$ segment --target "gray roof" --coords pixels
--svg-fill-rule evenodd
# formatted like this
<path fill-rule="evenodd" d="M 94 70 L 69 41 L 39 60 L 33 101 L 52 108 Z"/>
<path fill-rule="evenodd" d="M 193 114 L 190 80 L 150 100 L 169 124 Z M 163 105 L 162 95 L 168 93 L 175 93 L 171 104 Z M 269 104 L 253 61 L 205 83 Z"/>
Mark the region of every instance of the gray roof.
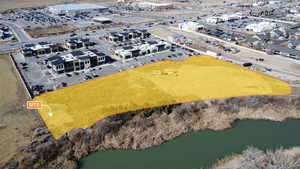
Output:
<path fill-rule="evenodd" d="M 259 41 L 259 39 L 252 37 L 247 37 L 246 40 L 248 43 L 252 43 L 258 41 Z"/>
<path fill-rule="evenodd" d="M 260 40 L 265 41 L 269 40 L 269 37 L 267 35 L 263 34 L 258 34 L 253 36 L 254 38 L 258 38 Z"/>
<path fill-rule="evenodd" d="M 290 42 L 288 43 L 292 43 L 291 44 L 296 46 L 300 45 L 300 38 L 297 39 L 288 41 Z"/>
<path fill-rule="evenodd" d="M 57 55 L 55 56 L 53 56 L 48 59 L 48 61 L 50 61 L 53 65 L 57 65 L 65 63 L 64 62 L 64 60 L 62 59 L 63 58 Z"/>
<path fill-rule="evenodd" d="M 279 45 L 288 41 L 289 40 L 273 40 L 269 42 L 269 44 L 278 45 Z"/>
<path fill-rule="evenodd" d="M 91 4 L 85 3 L 84 3 L 69 3 L 65 4 L 62 4 L 50 6 L 49 8 L 54 9 L 58 11 L 68 11 L 77 10 L 81 10 L 92 9 L 90 10 L 97 9 L 107 9 L 107 7 Z"/>
<path fill-rule="evenodd" d="M 300 50 L 294 49 L 279 45 L 266 45 L 265 48 L 277 51 L 281 52 L 280 53 L 292 55 L 296 56 L 299 60 L 300 58 Z"/>

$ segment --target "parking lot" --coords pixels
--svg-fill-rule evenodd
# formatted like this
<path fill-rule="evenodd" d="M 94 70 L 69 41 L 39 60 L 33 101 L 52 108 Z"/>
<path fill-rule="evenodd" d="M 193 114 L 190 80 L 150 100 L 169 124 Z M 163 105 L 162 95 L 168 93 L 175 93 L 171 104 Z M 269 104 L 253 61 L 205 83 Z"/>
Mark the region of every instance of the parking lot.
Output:
<path fill-rule="evenodd" d="M 54 14 L 50 12 L 45 8 L 36 8 L 32 9 L 20 9 L 13 11 L 9 13 L 2 14 L 2 18 L 5 20 L 16 22 L 18 23 L 18 25 L 25 29 L 44 28 L 61 25 L 67 25 L 74 26 L 79 28 L 92 26 L 103 25 L 102 23 L 96 22 L 93 21 L 93 18 L 101 16 L 107 18 L 111 19 L 113 24 L 130 24 L 146 22 L 154 22 L 155 20 L 150 18 L 134 16 L 135 17 L 130 17 L 124 14 L 115 13 L 111 11 L 94 13 L 90 13 L 77 15 L 71 16 L 73 15 L 60 15 Z"/>
<path fill-rule="evenodd" d="M 112 54 L 108 49 L 113 45 L 107 42 L 105 43 L 102 42 L 91 49 L 96 49 L 102 52 L 106 55 L 106 62 L 101 65 L 96 67 L 73 72 L 60 74 L 57 74 L 50 69 L 44 61 L 57 54 L 48 54 L 40 56 L 25 57 L 20 53 L 15 53 L 13 56 L 18 66 L 26 81 L 30 87 L 34 95 L 38 95 L 43 93 L 52 91 L 61 88 L 80 83 L 85 81 L 104 76 L 116 73 L 155 62 L 166 60 L 181 60 L 193 55 L 197 55 L 197 53 L 182 48 L 177 46 L 173 46 L 170 50 L 163 51 L 158 53 L 150 54 L 126 60 L 126 62 L 124 62 Z M 58 54 L 63 55 L 70 53 L 70 51 L 65 51 Z M 129 42 L 120 44 L 118 46 L 128 45 Z M 77 49 L 81 51 L 85 51 L 89 49 Z M 137 39 L 134 43 L 139 44 Z M 154 38 L 149 38 L 152 40 L 158 40 Z"/>

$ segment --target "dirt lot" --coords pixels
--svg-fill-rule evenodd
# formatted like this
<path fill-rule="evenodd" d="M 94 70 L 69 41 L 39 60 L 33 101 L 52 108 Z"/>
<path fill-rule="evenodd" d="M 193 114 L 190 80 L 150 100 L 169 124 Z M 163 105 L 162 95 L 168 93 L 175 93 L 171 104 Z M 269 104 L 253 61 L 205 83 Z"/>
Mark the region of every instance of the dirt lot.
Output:
<path fill-rule="evenodd" d="M 74 27 L 69 25 L 55 25 L 57 26 L 52 26 L 45 28 L 40 28 L 40 27 L 32 29 L 25 29 L 26 32 L 33 38 L 38 38 L 51 36 L 56 35 L 64 34 L 73 32 L 77 30 L 78 29 Z"/>
<path fill-rule="evenodd" d="M 9 55 L 0 54 L 0 78 L 1 76 L 0 85 L 0 117 L 1 115 L 0 122 L 0 168 L 11 159 L 16 158 L 22 155 L 21 151 L 24 146 L 30 144 L 32 132 L 34 128 L 35 128 L 40 124 L 39 117 L 35 111 L 29 111 L 24 107 L 25 103 L 28 98 L 22 85 L 20 80 L 17 76 L 15 71 L 9 59 Z"/>

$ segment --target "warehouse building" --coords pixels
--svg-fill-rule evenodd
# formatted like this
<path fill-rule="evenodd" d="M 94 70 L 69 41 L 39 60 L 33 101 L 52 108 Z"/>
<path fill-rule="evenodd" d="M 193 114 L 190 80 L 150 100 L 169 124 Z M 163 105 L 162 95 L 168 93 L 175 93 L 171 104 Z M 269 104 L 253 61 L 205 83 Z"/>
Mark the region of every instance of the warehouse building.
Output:
<path fill-rule="evenodd" d="M 68 3 L 66 4 L 62 4 L 50 6 L 48 7 L 48 11 L 55 14 L 62 15 L 68 15 L 72 16 L 84 13 L 102 12 L 106 11 L 109 9 L 106 7 L 92 4 L 84 3 Z"/>
<path fill-rule="evenodd" d="M 136 7 L 150 9 L 169 9 L 173 8 L 173 4 L 171 3 L 160 3 L 152 2 L 136 1 L 138 2 L 133 2 L 132 1 L 131 6 Z"/>
<path fill-rule="evenodd" d="M 105 54 L 94 50 L 90 50 L 88 51 L 74 51 L 66 55 L 60 56 L 53 56 L 46 60 L 47 65 L 57 74 L 66 73 L 82 70 L 95 67 L 105 63 L 106 58 Z"/>
<path fill-rule="evenodd" d="M 204 28 L 204 26 L 196 22 L 186 22 L 182 23 L 179 23 L 178 26 L 179 29 L 187 31 L 196 31 L 196 32 Z"/>
<path fill-rule="evenodd" d="M 208 23 L 215 24 L 225 22 L 229 22 L 241 19 L 244 19 L 248 17 L 241 13 L 237 13 L 235 14 L 224 14 L 220 16 L 215 16 L 206 18 L 206 22 Z"/>

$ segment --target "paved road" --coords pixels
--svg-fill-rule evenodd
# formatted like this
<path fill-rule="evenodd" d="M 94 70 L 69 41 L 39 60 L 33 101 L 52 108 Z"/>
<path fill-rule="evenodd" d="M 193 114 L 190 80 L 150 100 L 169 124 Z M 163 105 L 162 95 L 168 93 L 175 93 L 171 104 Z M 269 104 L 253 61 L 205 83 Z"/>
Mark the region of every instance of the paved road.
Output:
<path fill-rule="evenodd" d="M 20 41 L 2 45 L 0 45 L 0 52 L 8 52 L 15 49 L 20 49 L 24 43 L 37 43 L 42 41 L 46 41 L 54 43 L 61 42 L 71 38 L 70 36 L 72 33 L 57 36 L 53 36 L 40 38 L 35 39 L 30 37 L 21 27 L 14 23 L 9 22 L 1 20 L 0 19 L 0 23 L 2 23 L 10 27 L 18 39 Z M 82 31 L 78 33 L 77 37 L 86 37 L 87 33 L 91 39 L 96 39 L 101 36 L 105 35 L 108 31 L 113 30 L 123 29 L 123 27 L 121 28 L 117 28 L 113 27 L 113 28 L 91 31 Z M 142 24 L 130 25 L 130 28 L 134 28 L 139 29 L 147 28 L 147 26 L 144 26 L 148 23 L 146 23 Z M 153 27 L 159 27 L 162 25 L 153 25 Z"/>
<path fill-rule="evenodd" d="M 299 24 L 297 22 L 287 21 L 277 19 L 265 18 L 260 17 L 248 16 L 248 18 L 254 19 L 258 19 L 266 21 L 269 21 L 274 22 L 272 21 L 280 23 L 293 24 Z"/>
<path fill-rule="evenodd" d="M 22 28 L 16 24 L 11 22 L 1 20 L 0 23 L 4 24 L 10 27 L 10 28 L 15 35 L 19 41 L 24 42 L 26 42 L 31 40 L 31 37 L 25 32 L 23 28 Z"/>

